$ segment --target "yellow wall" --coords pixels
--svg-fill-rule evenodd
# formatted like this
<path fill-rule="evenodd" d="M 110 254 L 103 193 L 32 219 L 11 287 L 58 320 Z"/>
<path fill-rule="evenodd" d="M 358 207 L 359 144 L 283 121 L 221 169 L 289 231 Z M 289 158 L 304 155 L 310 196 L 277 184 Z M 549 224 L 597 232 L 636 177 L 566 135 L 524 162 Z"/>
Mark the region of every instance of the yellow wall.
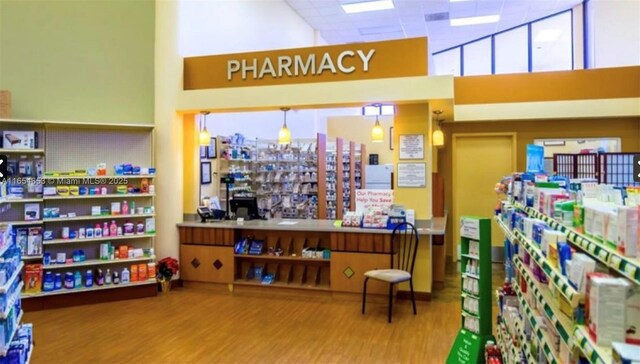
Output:
<path fill-rule="evenodd" d="M 183 117 L 183 150 L 182 154 L 183 160 L 183 172 L 184 190 L 183 213 L 188 214 L 194 214 L 198 205 L 198 199 L 197 190 L 199 181 L 198 158 L 199 153 L 197 124 L 193 122 L 194 118 L 193 114 L 185 114 Z"/>
<path fill-rule="evenodd" d="M 397 188 L 397 167 L 395 168 L 396 176 L 394 196 L 394 202 L 415 210 L 416 220 L 430 219 L 432 215 L 432 200 L 431 181 L 432 165 L 431 133 L 431 112 L 429 104 L 423 103 L 398 105 L 394 121 L 394 163 L 403 162 L 423 162 L 427 164 L 427 173 L 426 188 Z M 432 253 L 429 247 L 428 237 L 423 237 L 417 253 L 414 274 L 415 279 L 414 284 L 415 290 L 421 292 L 431 292 L 432 260 Z M 425 142 L 424 160 L 399 161 L 399 154 L 398 141 L 401 134 L 423 134 Z M 407 285 L 401 285 L 401 289 L 408 289 Z"/>
<path fill-rule="evenodd" d="M 432 153 L 430 146 L 431 124 L 430 109 L 428 103 L 421 103 L 417 104 L 408 104 L 398 105 L 397 109 L 397 113 L 394 120 L 394 145 L 398 146 L 399 135 L 404 134 L 424 134 L 425 147 L 424 160 L 399 160 L 399 147 L 394 148 L 394 159 L 396 178 L 395 185 L 394 200 L 396 203 L 405 205 L 405 207 L 415 209 L 416 219 L 430 219 L 432 215 L 431 196 L 431 175 L 432 167 L 431 163 Z M 427 179 L 426 187 L 422 188 L 397 188 L 397 162 L 423 162 L 427 164 Z"/>
<path fill-rule="evenodd" d="M 579 138 L 602 137 L 616 137 L 621 138 L 623 152 L 635 152 L 640 151 L 640 117 L 632 118 L 611 118 L 560 120 L 511 121 L 487 122 L 459 122 L 443 124 L 445 136 L 445 149 L 440 149 L 438 157 L 440 170 L 445 181 L 445 209 L 452 212 L 452 133 L 471 133 L 517 132 L 517 171 L 525 170 L 526 162 L 526 144 L 533 144 L 534 139 L 545 138 Z M 449 224 L 447 228 L 446 241 L 448 255 L 452 255 L 453 224 Z M 491 215 L 491 211 L 487 211 L 487 215 Z"/>
<path fill-rule="evenodd" d="M 340 137 L 347 141 L 353 141 L 359 144 L 365 144 L 367 155 L 374 154 L 379 154 L 379 164 L 393 164 L 393 152 L 389 147 L 390 129 L 393 125 L 393 116 L 381 117 L 379 120 L 385 132 L 383 143 L 372 143 L 370 136 L 371 130 L 376 120 L 372 117 L 354 116 L 338 116 L 327 118 L 327 134 L 328 138 L 335 138 Z M 365 162 L 368 164 L 368 156 Z"/>

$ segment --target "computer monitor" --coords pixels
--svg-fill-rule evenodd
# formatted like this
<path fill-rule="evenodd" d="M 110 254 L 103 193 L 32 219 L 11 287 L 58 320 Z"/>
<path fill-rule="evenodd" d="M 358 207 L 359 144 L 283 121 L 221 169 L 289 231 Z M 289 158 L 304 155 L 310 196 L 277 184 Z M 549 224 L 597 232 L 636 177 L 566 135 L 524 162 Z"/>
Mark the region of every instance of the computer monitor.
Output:
<path fill-rule="evenodd" d="M 234 213 L 236 218 L 244 218 L 245 220 L 249 220 L 256 219 L 260 218 L 258 210 L 257 197 L 234 197 L 230 202 L 231 213 Z"/>

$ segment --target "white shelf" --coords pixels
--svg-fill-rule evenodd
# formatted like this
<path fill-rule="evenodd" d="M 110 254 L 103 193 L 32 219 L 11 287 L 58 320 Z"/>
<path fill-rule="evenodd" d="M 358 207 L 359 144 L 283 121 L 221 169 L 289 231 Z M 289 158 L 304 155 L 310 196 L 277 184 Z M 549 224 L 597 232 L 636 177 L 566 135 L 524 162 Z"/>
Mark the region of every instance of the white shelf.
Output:
<path fill-rule="evenodd" d="M 0 148 L 0 154 L 42 154 L 44 153 L 44 149 L 20 149 L 4 148 Z"/>
<path fill-rule="evenodd" d="M 20 226 L 37 225 L 41 225 L 43 224 L 43 220 L 36 220 L 32 221 L 11 221 L 5 222 L 6 224 L 14 226 Z"/>
<path fill-rule="evenodd" d="M 477 275 L 469 273 L 462 273 L 462 276 L 465 277 L 472 278 L 478 280 L 480 279 L 479 275 Z"/>
<path fill-rule="evenodd" d="M 6 308 L 4 312 L 0 312 L 0 320 L 4 320 L 9 316 L 10 312 L 18 298 L 20 298 L 21 292 L 24 284 L 25 283 L 21 282 L 20 283 L 12 297 L 10 297 L 7 303 Z"/>
<path fill-rule="evenodd" d="M 38 203 L 43 201 L 43 199 L 41 198 L 25 198 L 21 199 L 0 199 L 0 204 L 6 203 L 4 204 L 17 203 L 15 204 L 22 203 Z"/>
<path fill-rule="evenodd" d="M 574 337 L 575 345 L 588 359 L 589 363 L 598 364 L 608 364 L 612 363 L 612 347 L 607 347 L 599 346 L 594 343 L 588 332 L 587 328 L 583 325 L 577 325 L 574 331 Z"/>
<path fill-rule="evenodd" d="M 133 262 L 140 262 L 144 261 L 155 260 L 156 256 L 144 256 L 146 257 L 107 260 L 94 259 L 70 264 L 63 264 L 43 265 L 43 270 L 52 270 L 67 269 L 71 268 L 91 266 L 104 265 L 121 264 Z"/>
<path fill-rule="evenodd" d="M 0 286 L 0 294 L 3 294 L 7 292 L 7 291 L 18 277 L 20 275 L 21 271 L 24 266 L 24 262 L 21 262 L 12 275 L 3 286 Z"/>
<path fill-rule="evenodd" d="M 34 255 L 30 256 L 26 255 L 24 255 L 21 257 L 22 261 L 23 261 L 42 260 L 43 258 L 43 256 L 41 255 Z"/>
<path fill-rule="evenodd" d="M 126 283 L 114 284 L 99 286 L 86 287 L 70 289 L 62 289 L 54 291 L 34 293 L 30 294 L 22 294 L 21 298 L 26 299 L 38 297 L 51 296 L 64 294 L 68 294 L 84 292 L 93 291 L 112 289 L 131 287 L 145 285 L 156 284 L 155 278 L 149 280 Z"/>
<path fill-rule="evenodd" d="M 121 194 L 89 195 L 67 196 L 47 196 L 43 197 L 43 200 L 66 200 L 89 199 L 97 199 L 118 198 L 126 198 L 128 199 L 133 198 L 137 198 L 152 197 L 156 194 L 146 193 L 139 193 L 137 194 Z"/>
<path fill-rule="evenodd" d="M 9 339 L 7 344 L 6 345 L 3 350 L 0 350 L 0 357 L 3 357 L 7 355 L 9 345 L 13 339 L 13 338 L 17 332 L 20 327 L 20 322 L 22 318 L 24 311 L 23 313 L 22 309 L 18 315 L 15 326 L 11 334 L 9 335 Z"/>
<path fill-rule="evenodd" d="M 153 175 L 109 175 L 99 176 L 77 175 L 51 176 L 46 176 L 42 179 L 49 181 L 82 179 L 85 180 L 111 179 L 115 180 L 122 179 L 144 179 L 142 178 L 152 179 L 156 177 L 154 173 Z"/>
<path fill-rule="evenodd" d="M 49 223 L 61 222 L 76 221 L 101 220 L 112 220 L 130 218 L 142 218 L 155 217 L 155 214 L 128 214 L 126 215 L 99 215 L 95 216 L 89 215 L 61 218 L 47 218 L 43 219 L 44 222 Z"/>
<path fill-rule="evenodd" d="M 84 243 L 106 241 L 111 241 L 126 240 L 137 239 L 150 238 L 155 237 L 156 233 L 153 234 L 148 234 L 130 235 L 102 237 L 98 238 L 82 239 L 59 239 L 47 240 L 43 241 L 43 245 L 57 245 L 61 244 Z"/>

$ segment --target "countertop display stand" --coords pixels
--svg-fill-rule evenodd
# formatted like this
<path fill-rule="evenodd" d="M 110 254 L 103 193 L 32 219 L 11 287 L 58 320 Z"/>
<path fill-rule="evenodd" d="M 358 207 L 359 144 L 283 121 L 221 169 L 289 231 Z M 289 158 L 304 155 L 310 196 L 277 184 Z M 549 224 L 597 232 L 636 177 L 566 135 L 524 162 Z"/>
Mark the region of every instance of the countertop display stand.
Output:
<path fill-rule="evenodd" d="M 461 253 L 462 291 L 461 295 L 462 303 L 462 318 L 463 326 L 459 331 L 447 359 L 447 364 L 470 363 L 484 363 L 484 348 L 487 341 L 493 340 L 492 329 L 492 298 L 491 287 L 492 283 L 491 276 L 492 271 L 491 262 L 491 219 L 474 217 L 461 217 Z"/>

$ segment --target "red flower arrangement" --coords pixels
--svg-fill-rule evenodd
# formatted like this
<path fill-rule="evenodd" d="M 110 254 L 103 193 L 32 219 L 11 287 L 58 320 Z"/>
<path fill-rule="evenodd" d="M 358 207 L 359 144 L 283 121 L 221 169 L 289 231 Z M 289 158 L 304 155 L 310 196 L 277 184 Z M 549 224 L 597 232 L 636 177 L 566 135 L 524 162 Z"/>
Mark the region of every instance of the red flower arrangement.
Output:
<path fill-rule="evenodd" d="M 179 264 L 177 259 L 170 257 L 166 257 L 161 260 L 157 262 L 157 278 L 162 281 L 167 280 L 167 281 L 171 280 L 172 276 L 176 274 L 179 270 Z"/>

